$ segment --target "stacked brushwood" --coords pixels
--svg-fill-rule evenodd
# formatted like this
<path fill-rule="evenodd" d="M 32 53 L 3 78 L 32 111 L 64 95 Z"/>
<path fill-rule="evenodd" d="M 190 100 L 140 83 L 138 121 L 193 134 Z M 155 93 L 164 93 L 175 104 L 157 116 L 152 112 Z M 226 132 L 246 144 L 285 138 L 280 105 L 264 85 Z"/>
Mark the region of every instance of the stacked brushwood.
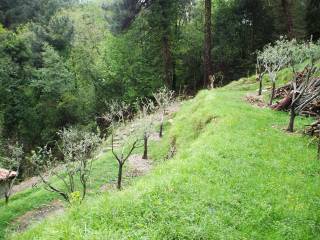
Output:
<path fill-rule="evenodd" d="M 305 130 L 305 134 L 312 136 L 319 137 L 320 137 L 320 121 L 318 118 L 318 120 L 309 125 L 307 125 L 307 128 Z"/>
<path fill-rule="evenodd" d="M 295 110 L 299 115 L 318 118 L 318 120 L 310 125 L 305 130 L 306 134 L 314 136 L 319 136 L 320 122 L 320 77 L 309 77 L 314 74 L 307 68 L 301 72 L 297 76 L 297 80 L 295 81 L 295 85 L 291 83 L 283 86 L 277 89 L 275 93 L 276 97 L 282 99 L 277 103 L 270 107 L 275 110 L 284 111 L 289 111 L 292 104 L 293 96 L 298 97 L 298 100 L 295 105 Z"/>
<path fill-rule="evenodd" d="M 271 106 L 272 109 L 280 111 L 288 111 L 292 102 L 292 99 L 294 87 L 292 83 L 289 83 L 276 89 L 275 94 L 275 98 L 280 99 L 282 99 L 280 101 L 275 104 Z M 297 74 L 297 87 L 299 88 L 304 81 L 305 78 L 307 73 L 306 74 L 306 70 L 305 70 Z"/>

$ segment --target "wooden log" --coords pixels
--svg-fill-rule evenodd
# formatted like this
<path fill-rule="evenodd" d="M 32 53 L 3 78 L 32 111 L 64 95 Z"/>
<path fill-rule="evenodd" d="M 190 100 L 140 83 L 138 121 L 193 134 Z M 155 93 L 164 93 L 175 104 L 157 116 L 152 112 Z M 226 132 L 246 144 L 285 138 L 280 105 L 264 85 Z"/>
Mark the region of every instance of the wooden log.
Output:
<path fill-rule="evenodd" d="M 271 106 L 272 109 L 275 110 L 279 111 L 282 110 L 288 110 L 289 106 L 290 107 L 292 100 L 292 93 L 288 95 L 278 103 Z"/>

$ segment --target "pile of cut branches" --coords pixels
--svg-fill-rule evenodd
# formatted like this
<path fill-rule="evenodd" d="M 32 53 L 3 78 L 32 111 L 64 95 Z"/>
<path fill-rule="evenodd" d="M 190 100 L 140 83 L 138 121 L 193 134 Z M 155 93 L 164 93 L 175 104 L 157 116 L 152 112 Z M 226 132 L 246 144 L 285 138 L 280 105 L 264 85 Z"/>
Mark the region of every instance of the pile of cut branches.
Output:
<path fill-rule="evenodd" d="M 320 119 L 318 119 L 318 120 L 309 125 L 307 125 L 307 128 L 305 130 L 305 134 L 312 136 L 319 137 L 320 137 Z"/>
<path fill-rule="evenodd" d="M 300 96 L 295 106 L 296 110 L 300 115 L 316 117 L 320 117 L 320 77 L 313 77 L 309 78 L 308 76 L 310 70 L 305 69 L 303 72 L 298 73 L 297 77 L 296 86 L 290 83 L 283 86 L 277 89 L 275 95 L 277 98 L 281 98 L 281 100 L 275 104 L 271 106 L 272 109 L 277 110 L 288 111 L 292 103 L 293 94 Z"/>

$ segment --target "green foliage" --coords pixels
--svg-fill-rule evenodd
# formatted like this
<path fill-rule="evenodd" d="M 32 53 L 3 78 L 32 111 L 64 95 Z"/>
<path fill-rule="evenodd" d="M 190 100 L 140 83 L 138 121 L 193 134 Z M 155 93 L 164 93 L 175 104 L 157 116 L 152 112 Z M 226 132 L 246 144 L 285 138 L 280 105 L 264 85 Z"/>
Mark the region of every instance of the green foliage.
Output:
<path fill-rule="evenodd" d="M 57 11 L 63 7 L 69 6 L 71 4 L 76 1 L 70 0 L 2 0 L 0 8 L 1 17 L 0 18 L 0 22 L 6 27 L 15 28 L 19 26 L 19 24 L 23 24 L 27 22 L 27 21 L 44 22 L 48 21 Z"/>
<path fill-rule="evenodd" d="M 6 143 L 4 148 L 6 149 L 4 151 L 6 156 L 1 158 L 0 161 L 0 167 L 4 168 L 11 171 L 18 171 L 24 156 L 23 146 L 18 143 L 13 144 L 7 143 Z"/>
<path fill-rule="evenodd" d="M 44 51 L 42 54 L 43 63 L 43 67 L 38 70 L 35 75 L 39 78 L 37 80 L 33 81 L 32 86 L 38 89 L 42 92 L 50 94 L 54 96 L 59 96 L 64 92 L 69 90 L 73 87 L 71 83 L 72 81 L 72 76 L 64 64 L 63 60 L 53 48 L 49 45 L 44 45 Z"/>
<path fill-rule="evenodd" d="M 139 97 L 151 97 L 154 91 L 165 84 L 177 92 L 196 92 L 202 84 L 203 74 L 203 3 L 199 1 L 173 1 L 155 0 L 142 2 L 129 0 L 119 1 L 99 1 L 81 2 L 66 0 L 16 0 L 12 1 L 4 0 L 0 7 L 2 25 L 0 29 L 0 87 L 1 107 L 0 112 L 3 138 L 15 138 L 24 144 L 27 152 L 57 138 L 55 134 L 59 129 L 71 125 L 94 125 L 95 118 L 102 115 L 106 102 L 116 99 L 132 104 Z M 254 69 L 255 57 L 254 52 L 286 32 L 283 25 L 284 15 L 280 1 L 257 0 L 226 1 L 214 0 L 213 5 L 213 68 L 216 75 L 223 76 L 224 84 L 234 79 L 250 74 Z M 302 39 L 307 33 L 317 31 L 310 23 L 314 17 L 314 3 L 304 0 L 304 8 L 299 1 L 292 1 L 290 8 L 294 22 L 294 31 Z M 104 124 L 97 120 L 98 126 Z"/>
<path fill-rule="evenodd" d="M 248 75 L 252 72 L 255 59 L 253 52 L 262 48 L 265 44 L 274 40 L 274 20 L 271 16 L 268 6 L 268 4 L 261 0 L 256 1 L 244 0 L 239 1 L 217 1 L 215 7 L 213 25 L 214 32 L 213 37 L 213 58 L 216 72 L 222 71 L 227 81 L 233 80 Z M 267 28 L 263 26 L 268 26 Z"/>

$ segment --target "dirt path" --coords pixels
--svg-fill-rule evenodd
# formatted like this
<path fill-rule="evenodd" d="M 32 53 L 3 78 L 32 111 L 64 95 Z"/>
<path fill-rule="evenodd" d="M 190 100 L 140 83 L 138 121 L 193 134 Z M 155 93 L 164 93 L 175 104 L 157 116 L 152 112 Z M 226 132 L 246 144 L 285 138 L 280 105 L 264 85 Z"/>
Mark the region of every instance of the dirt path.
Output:
<path fill-rule="evenodd" d="M 12 193 L 13 194 L 26 190 L 33 187 L 37 186 L 41 181 L 39 177 L 33 177 L 31 178 L 30 178 L 26 180 L 25 180 L 17 185 L 13 186 Z"/>
<path fill-rule="evenodd" d="M 40 207 L 34 210 L 28 212 L 18 218 L 11 224 L 15 227 L 13 227 L 13 231 L 18 232 L 22 232 L 26 230 L 29 227 L 34 224 L 39 223 L 49 217 L 61 214 L 64 212 L 64 206 L 62 202 L 58 200 L 56 200 L 48 204 L 43 205 Z"/>
<path fill-rule="evenodd" d="M 134 154 L 136 155 L 132 155 L 128 160 L 128 164 L 130 168 L 129 172 L 132 173 L 133 176 L 139 176 L 144 175 L 150 171 L 152 167 L 151 162 L 152 161 L 143 159 L 142 158 L 141 154 Z"/>

